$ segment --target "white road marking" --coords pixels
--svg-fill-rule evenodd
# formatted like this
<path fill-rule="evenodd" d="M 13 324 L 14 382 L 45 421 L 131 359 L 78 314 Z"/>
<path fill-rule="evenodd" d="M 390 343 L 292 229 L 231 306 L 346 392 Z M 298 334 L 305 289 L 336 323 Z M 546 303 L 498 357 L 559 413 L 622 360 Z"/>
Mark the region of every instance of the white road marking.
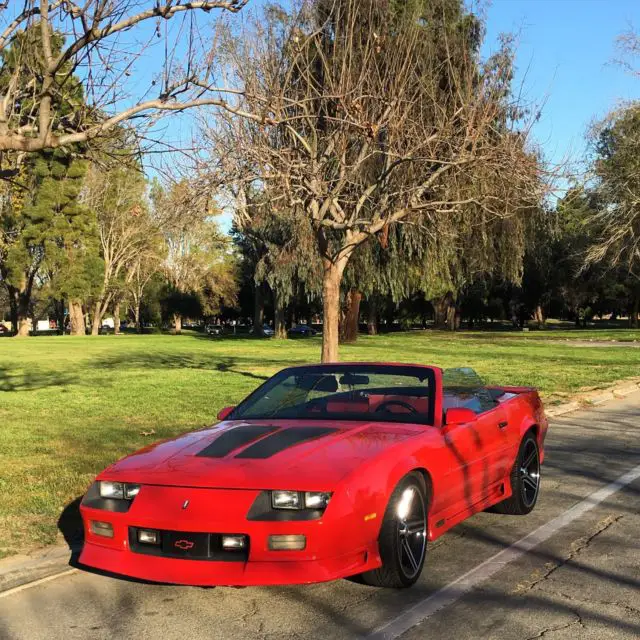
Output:
<path fill-rule="evenodd" d="M 20 592 L 67 575 L 69 575 L 78 572 L 78 569 L 72 568 L 53 575 L 49 576 L 24 584 L 2 592 L 0 592 L 0 599 Z"/>
<path fill-rule="evenodd" d="M 393 640 L 415 626 L 421 623 L 439 611 L 455 602 L 479 585 L 487 580 L 510 563 L 518 559 L 540 544 L 547 540 L 561 529 L 597 506 L 614 494 L 640 477 L 640 464 L 611 483 L 591 494 L 558 517 L 551 520 L 450 583 L 435 593 L 419 602 L 391 621 L 379 627 L 367 636 L 367 640 Z"/>

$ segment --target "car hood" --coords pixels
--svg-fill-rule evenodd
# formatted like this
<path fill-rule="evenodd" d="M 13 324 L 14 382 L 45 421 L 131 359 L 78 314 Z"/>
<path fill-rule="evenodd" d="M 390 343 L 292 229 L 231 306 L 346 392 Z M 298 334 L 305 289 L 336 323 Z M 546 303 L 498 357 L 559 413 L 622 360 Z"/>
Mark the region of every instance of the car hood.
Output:
<path fill-rule="evenodd" d="M 303 420 L 271 421 L 226 421 L 214 426 L 150 446 L 124 458 L 107 468 L 98 478 L 132 483 L 217 488 L 260 489 L 295 488 L 299 490 L 317 490 L 330 489 L 345 476 L 366 461 L 388 449 L 424 431 L 422 426 L 395 423 Z"/>

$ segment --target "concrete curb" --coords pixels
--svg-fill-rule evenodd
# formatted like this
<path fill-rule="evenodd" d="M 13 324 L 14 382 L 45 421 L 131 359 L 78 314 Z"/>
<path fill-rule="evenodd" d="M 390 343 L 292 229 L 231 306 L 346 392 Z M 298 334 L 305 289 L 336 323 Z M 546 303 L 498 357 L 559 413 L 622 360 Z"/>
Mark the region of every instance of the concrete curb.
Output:
<path fill-rule="evenodd" d="M 0 594 L 40 580 L 66 572 L 75 565 L 75 561 L 81 549 L 82 544 L 75 544 L 71 547 L 64 545 L 52 546 L 31 555 L 19 555 L 0 560 Z M 580 401 L 575 400 L 546 408 L 547 417 L 552 418 L 565 415 L 578 410 L 583 410 L 625 397 L 640 390 L 640 381 L 621 384 L 605 390 L 601 390 L 582 396 Z"/>
<path fill-rule="evenodd" d="M 13 556 L 0 560 L 0 594 L 29 583 L 61 573 L 71 568 L 71 559 L 78 555 L 81 547 L 75 547 L 71 549 L 66 545 L 56 545 L 30 555 L 21 555 Z"/>
<path fill-rule="evenodd" d="M 575 399 L 569 402 L 557 405 L 546 407 L 545 410 L 547 417 L 551 418 L 564 415 L 578 410 L 587 409 L 593 406 L 597 406 L 613 400 L 625 398 L 631 394 L 640 391 L 640 382 L 633 381 L 611 387 L 607 389 L 595 391 L 579 395 L 579 399 Z"/>

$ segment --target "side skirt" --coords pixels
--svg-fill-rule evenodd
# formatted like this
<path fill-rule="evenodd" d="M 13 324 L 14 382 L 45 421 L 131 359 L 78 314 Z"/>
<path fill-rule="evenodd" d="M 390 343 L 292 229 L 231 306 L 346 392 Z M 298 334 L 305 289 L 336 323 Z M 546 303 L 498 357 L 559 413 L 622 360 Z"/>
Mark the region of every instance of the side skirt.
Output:
<path fill-rule="evenodd" d="M 433 541 L 437 539 L 447 531 L 476 513 L 481 512 L 513 495 L 510 480 L 508 477 L 501 482 L 495 485 L 484 499 L 452 515 L 443 517 L 443 512 L 429 515 L 428 540 Z"/>

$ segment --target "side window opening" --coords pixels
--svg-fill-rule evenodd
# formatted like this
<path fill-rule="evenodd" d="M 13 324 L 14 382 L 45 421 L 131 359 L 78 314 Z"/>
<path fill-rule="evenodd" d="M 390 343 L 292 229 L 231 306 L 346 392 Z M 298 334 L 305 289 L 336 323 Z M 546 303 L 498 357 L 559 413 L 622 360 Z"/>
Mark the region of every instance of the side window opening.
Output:
<path fill-rule="evenodd" d="M 443 386 L 443 409 L 458 407 L 468 408 L 478 414 L 491 410 L 499 404 L 495 397 L 487 387 L 483 379 L 473 369 L 466 367 L 445 369 L 442 376 Z"/>

